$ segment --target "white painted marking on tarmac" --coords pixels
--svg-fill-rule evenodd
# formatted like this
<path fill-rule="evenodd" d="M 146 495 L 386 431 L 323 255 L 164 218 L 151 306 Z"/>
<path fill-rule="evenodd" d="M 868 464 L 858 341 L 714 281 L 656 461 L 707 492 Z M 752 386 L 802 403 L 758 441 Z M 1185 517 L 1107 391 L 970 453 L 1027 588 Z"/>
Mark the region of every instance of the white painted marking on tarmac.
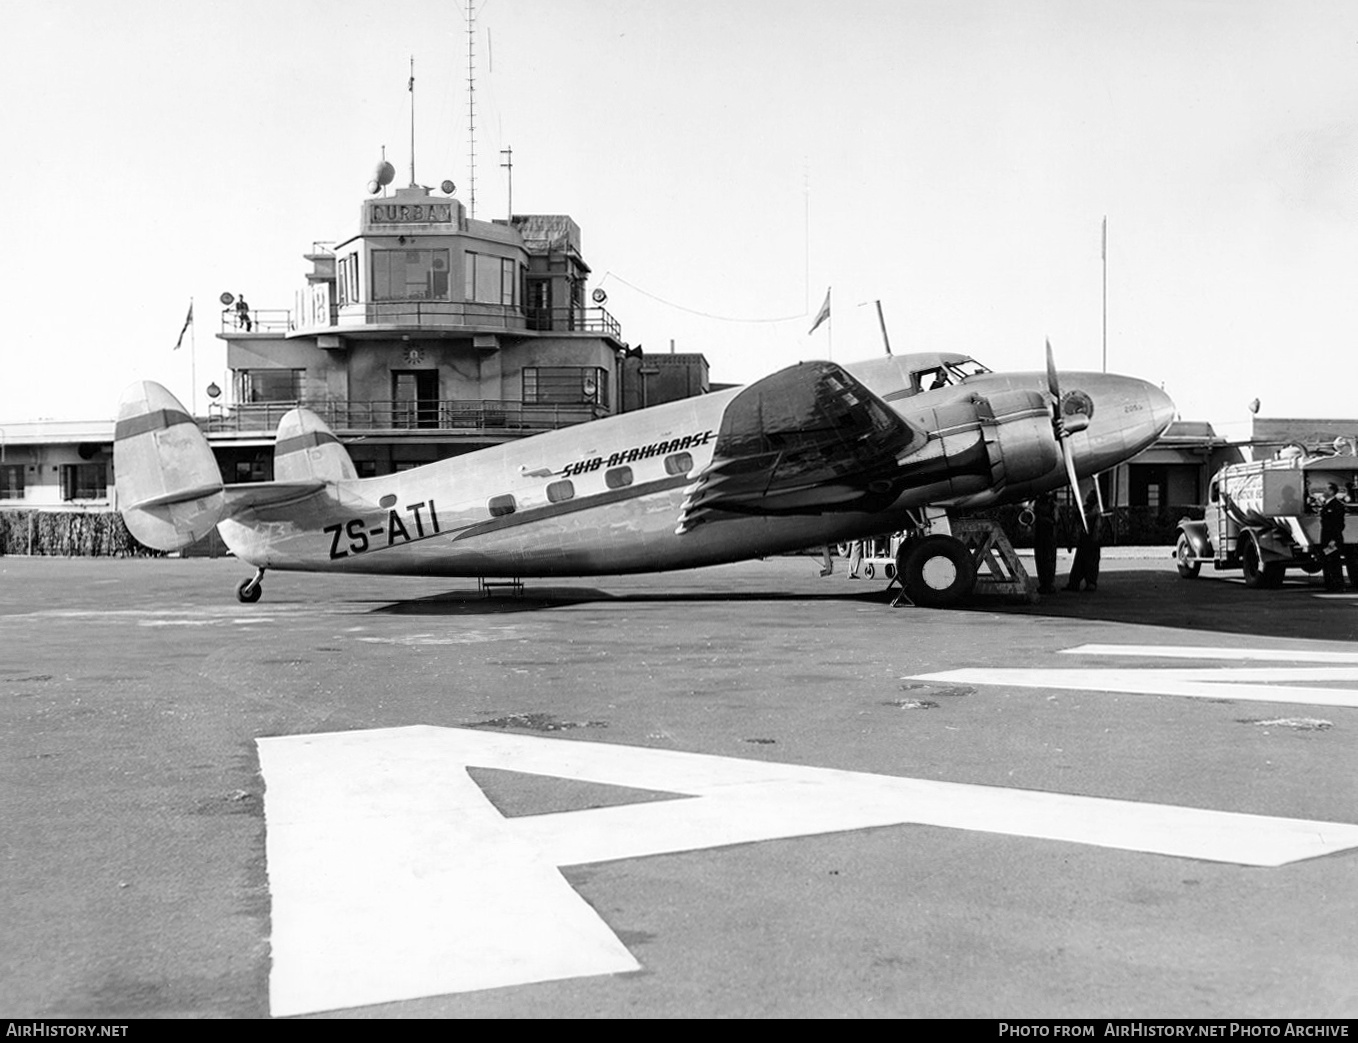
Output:
<path fill-rule="evenodd" d="M 1056 669 L 969 668 L 914 676 L 909 679 L 921 681 L 997 685 L 1036 688 L 1268 702 L 1358 708 L 1358 656 L 1341 652 L 1159 646 L 1085 645 L 1067 651 L 1071 654 L 1266 661 L 1281 663 L 1327 663 L 1352 665 L 1247 667 Z"/>
<path fill-rule="evenodd" d="M 273 1015 L 292 1015 L 441 994 L 640 969 L 637 962 L 593 909 L 563 880 L 558 867 L 907 823 L 964 829 L 1246 865 L 1275 866 L 1358 846 L 1358 825 L 1287 819 L 1182 807 L 932 781 L 609 744 L 418 726 L 257 740 L 266 788 L 267 855 L 273 926 L 270 1001 Z M 506 819 L 494 808 L 467 773 L 471 766 L 690 795 L 682 799 Z"/>
<path fill-rule="evenodd" d="M 1314 662 L 1358 664 L 1358 652 L 1288 649 L 1236 648 L 1193 646 L 1089 644 L 1060 650 L 1061 654 L 1076 655 L 1108 655 L 1159 658 L 1212 659 L 1237 661 L 1244 660 L 1286 662 Z"/>

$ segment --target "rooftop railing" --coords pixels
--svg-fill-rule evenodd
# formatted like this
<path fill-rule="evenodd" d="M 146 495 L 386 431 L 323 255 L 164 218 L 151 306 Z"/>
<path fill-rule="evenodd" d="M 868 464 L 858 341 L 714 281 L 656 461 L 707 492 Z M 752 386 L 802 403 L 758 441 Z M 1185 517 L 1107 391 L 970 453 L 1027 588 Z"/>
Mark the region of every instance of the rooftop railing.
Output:
<path fill-rule="evenodd" d="M 209 415 L 206 425 L 207 432 L 274 433 L 282 416 L 300 405 L 319 415 L 335 432 L 343 434 L 396 432 L 412 430 L 458 434 L 488 434 L 535 433 L 574 425 L 610 415 L 607 409 L 597 404 L 541 404 L 488 400 L 423 400 L 414 402 L 386 401 L 360 402 L 266 402 L 242 404 Z"/>
<path fill-rule="evenodd" d="M 605 308 L 593 307 L 526 308 L 473 302 L 413 299 L 409 300 L 347 303 L 331 309 L 331 325 L 345 330 L 370 326 L 395 326 L 437 328 L 460 327 L 548 332 L 575 332 L 607 335 L 621 340 L 621 325 Z M 221 331 L 225 333 L 265 333 L 274 334 L 299 332 L 292 311 L 285 309 L 248 309 L 243 311 L 234 306 L 222 310 Z"/>

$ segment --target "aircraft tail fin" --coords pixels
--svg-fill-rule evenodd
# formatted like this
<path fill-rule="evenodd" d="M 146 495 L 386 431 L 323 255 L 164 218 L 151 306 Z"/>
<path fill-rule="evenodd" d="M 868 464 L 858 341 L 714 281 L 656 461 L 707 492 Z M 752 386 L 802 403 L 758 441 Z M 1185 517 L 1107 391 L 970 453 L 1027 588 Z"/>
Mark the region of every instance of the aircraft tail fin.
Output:
<path fill-rule="evenodd" d="M 203 434 L 180 402 L 160 384 L 146 381 L 129 386 L 120 401 L 115 430 L 114 460 L 118 505 L 128 529 L 142 544 L 164 551 L 182 549 L 208 534 L 220 519 L 224 507 L 223 484 L 216 460 Z"/>
<path fill-rule="evenodd" d="M 338 439 L 321 418 L 311 411 L 303 408 L 296 408 L 284 415 L 279 424 L 274 453 L 275 481 L 291 482 L 315 479 L 335 481 L 357 478 L 357 472 L 349 455 Z"/>

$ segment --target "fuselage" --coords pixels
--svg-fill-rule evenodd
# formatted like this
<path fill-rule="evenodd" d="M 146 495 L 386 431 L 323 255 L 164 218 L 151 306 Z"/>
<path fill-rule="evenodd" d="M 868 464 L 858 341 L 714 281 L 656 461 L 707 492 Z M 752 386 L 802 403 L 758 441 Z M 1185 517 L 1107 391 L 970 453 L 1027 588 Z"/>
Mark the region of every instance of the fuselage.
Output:
<path fill-rule="evenodd" d="M 286 505 L 250 508 L 218 523 L 222 536 L 238 557 L 262 568 L 457 576 L 565 576 L 672 570 L 728 562 L 898 530 L 919 506 L 978 507 L 1025 499 L 1067 483 L 1052 429 L 1045 373 L 955 372 L 953 381 L 933 390 L 918 387 L 918 356 L 897 356 L 843 367 L 919 435 L 897 461 L 878 469 L 868 511 L 849 485 L 840 503 L 822 487 L 809 505 L 799 508 L 796 489 L 784 494 L 778 512 L 716 514 L 717 519 L 686 528 L 680 524 L 693 491 L 713 466 L 728 410 L 739 396 L 756 392 L 762 382 L 554 431 L 392 475 L 329 482 L 323 490 Z M 1163 392 L 1142 380 L 1105 374 L 1063 373 L 1062 385 L 1088 397 L 1088 426 L 1068 439 L 1078 472 L 1083 478 L 1113 466 L 1149 446 L 1173 418 L 1173 405 Z"/>

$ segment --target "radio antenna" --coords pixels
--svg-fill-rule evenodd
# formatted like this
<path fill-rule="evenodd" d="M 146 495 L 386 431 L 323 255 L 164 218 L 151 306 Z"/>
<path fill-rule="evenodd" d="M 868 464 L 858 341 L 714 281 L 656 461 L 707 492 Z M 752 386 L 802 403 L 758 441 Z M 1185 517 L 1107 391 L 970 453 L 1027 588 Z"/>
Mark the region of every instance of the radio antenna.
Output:
<path fill-rule="evenodd" d="M 474 3 L 469 0 L 467 8 L 468 121 L 469 175 L 469 201 L 470 215 L 473 219 L 476 214 L 476 148 L 475 125 L 475 59 L 474 48 L 476 11 Z"/>
<path fill-rule="evenodd" d="M 410 187 L 416 187 L 415 162 L 415 103 L 414 86 L 415 82 L 414 73 L 414 60 L 412 55 L 410 59 L 410 75 L 408 83 L 408 90 L 410 94 L 411 132 L 410 167 Z"/>

